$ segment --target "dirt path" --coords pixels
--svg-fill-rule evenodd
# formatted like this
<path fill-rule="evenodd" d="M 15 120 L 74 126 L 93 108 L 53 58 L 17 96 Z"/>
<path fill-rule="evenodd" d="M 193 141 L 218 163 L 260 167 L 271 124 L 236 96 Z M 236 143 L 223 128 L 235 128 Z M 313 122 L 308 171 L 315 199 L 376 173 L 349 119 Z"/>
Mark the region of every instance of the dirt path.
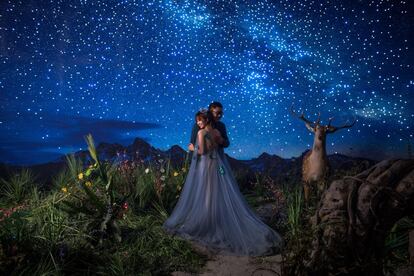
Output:
<path fill-rule="evenodd" d="M 281 262 L 282 260 L 281 255 L 255 257 L 243 256 L 233 256 L 217 255 L 212 253 L 201 246 L 193 244 L 193 248 L 197 251 L 208 256 L 209 260 L 207 261 L 206 266 L 201 269 L 198 274 L 194 274 L 186 272 L 177 271 L 172 273 L 172 275 L 177 276 L 199 275 L 206 276 L 220 275 L 227 276 L 248 276 L 252 275 L 257 276 L 263 275 L 270 276 L 281 275 Z"/>

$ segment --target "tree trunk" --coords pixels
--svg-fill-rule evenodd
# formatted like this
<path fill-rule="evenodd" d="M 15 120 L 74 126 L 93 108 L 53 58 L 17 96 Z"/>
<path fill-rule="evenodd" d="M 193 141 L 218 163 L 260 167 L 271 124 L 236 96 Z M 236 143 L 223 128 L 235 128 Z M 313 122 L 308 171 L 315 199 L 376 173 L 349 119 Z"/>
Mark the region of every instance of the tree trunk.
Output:
<path fill-rule="evenodd" d="M 347 176 L 340 180 L 334 180 L 322 196 L 312 221 L 315 230 L 310 257 L 306 264 L 311 274 L 320 275 L 334 274 L 339 275 L 382 275 L 382 256 L 385 239 L 396 222 L 404 216 L 414 213 L 414 159 L 392 159 L 380 162 L 356 176 Z"/>
<path fill-rule="evenodd" d="M 410 265 L 414 267 L 414 230 L 411 230 L 409 234 L 409 247 L 410 261 Z"/>

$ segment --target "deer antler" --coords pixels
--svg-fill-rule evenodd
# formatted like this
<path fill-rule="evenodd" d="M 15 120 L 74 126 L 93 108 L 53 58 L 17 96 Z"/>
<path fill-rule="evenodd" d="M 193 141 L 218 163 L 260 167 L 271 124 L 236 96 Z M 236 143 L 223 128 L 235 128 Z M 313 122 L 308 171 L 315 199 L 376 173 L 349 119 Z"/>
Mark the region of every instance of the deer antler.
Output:
<path fill-rule="evenodd" d="M 320 121 L 320 115 L 321 115 L 319 111 L 318 113 L 318 117 L 316 121 L 315 120 L 315 125 L 318 125 Z"/>
<path fill-rule="evenodd" d="M 302 120 L 309 124 L 313 124 L 314 123 L 309 120 L 305 118 L 303 110 L 300 116 L 296 115 L 298 114 L 294 112 L 293 108 L 293 104 L 292 103 L 291 110 L 292 114 Z"/>
<path fill-rule="evenodd" d="M 331 125 L 331 121 L 332 121 L 334 117 L 330 117 L 328 123 L 327 127 L 328 129 Z"/>
<path fill-rule="evenodd" d="M 302 110 L 302 113 L 299 117 L 293 110 L 293 102 L 291 107 L 290 108 L 290 112 L 291 110 L 292 114 L 305 122 L 305 125 L 308 130 L 312 132 L 315 132 L 315 130 L 314 126 L 311 126 L 315 123 L 313 123 L 307 119 L 306 119 L 304 114 Z"/>
<path fill-rule="evenodd" d="M 354 115 L 354 118 L 353 122 L 349 124 L 349 123 L 339 127 L 332 126 L 330 125 L 331 121 L 333 118 L 333 117 L 329 119 L 329 123 L 327 127 L 328 127 L 327 132 L 328 133 L 332 133 L 340 129 L 345 128 L 349 128 L 353 126 L 354 125 L 356 121 L 356 117 Z M 346 121 L 349 122 L 349 120 Z"/>

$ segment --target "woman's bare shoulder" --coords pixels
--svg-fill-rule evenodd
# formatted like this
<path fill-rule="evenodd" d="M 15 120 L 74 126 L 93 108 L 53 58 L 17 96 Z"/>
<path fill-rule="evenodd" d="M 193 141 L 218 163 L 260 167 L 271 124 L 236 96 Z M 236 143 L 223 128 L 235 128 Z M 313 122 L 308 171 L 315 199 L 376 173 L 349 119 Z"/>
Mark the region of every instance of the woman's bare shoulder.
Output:
<path fill-rule="evenodd" d="M 207 131 L 205 129 L 201 129 L 198 131 L 198 135 L 205 135 Z"/>

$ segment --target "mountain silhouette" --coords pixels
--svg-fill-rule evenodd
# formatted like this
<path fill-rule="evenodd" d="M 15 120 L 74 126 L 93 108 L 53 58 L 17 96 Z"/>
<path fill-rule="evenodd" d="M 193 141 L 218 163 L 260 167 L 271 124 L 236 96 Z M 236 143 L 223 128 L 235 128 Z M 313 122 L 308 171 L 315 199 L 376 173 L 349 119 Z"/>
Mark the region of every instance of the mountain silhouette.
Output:
<path fill-rule="evenodd" d="M 226 154 L 229 162 L 235 173 L 247 181 L 253 181 L 257 173 L 265 174 L 276 180 L 276 182 L 295 182 L 300 181 L 302 162 L 304 155 L 310 150 L 308 149 L 302 153 L 299 157 L 285 158 L 264 152 L 256 158 L 248 160 L 238 160 Z M 170 160 L 172 166 L 178 167 L 183 166 L 187 157 L 187 152 L 177 144 L 165 151 L 155 148 L 143 139 L 136 137 L 131 145 L 125 146 L 115 143 L 100 142 L 96 147 L 99 159 L 112 162 L 120 162 L 128 160 L 133 161 L 139 161 L 145 164 L 149 164 L 161 159 L 166 160 Z M 28 168 L 33 171 L 37 179 L 43 182 L 46 186 L 51 183 L 52 177 L 66 166 L 66 155 L 62 155 L 61 157 L 50 162 L 28 166 L 19 166 L 0 163 L 0 177 L 5 178 L 10 175 L 17 172 L 23 168 Z M 376 161 L 364 158 L 351 157 L 340 154 L 328 155 L 329 162 L 334 170 L 345 170 L 357 167 L 367 168 L 378 162 Z M 91 164 L 92 161 L 88 150 L 82 150 L 74 153 L 75 158 L 82 160 L 83 164 Z"/>

